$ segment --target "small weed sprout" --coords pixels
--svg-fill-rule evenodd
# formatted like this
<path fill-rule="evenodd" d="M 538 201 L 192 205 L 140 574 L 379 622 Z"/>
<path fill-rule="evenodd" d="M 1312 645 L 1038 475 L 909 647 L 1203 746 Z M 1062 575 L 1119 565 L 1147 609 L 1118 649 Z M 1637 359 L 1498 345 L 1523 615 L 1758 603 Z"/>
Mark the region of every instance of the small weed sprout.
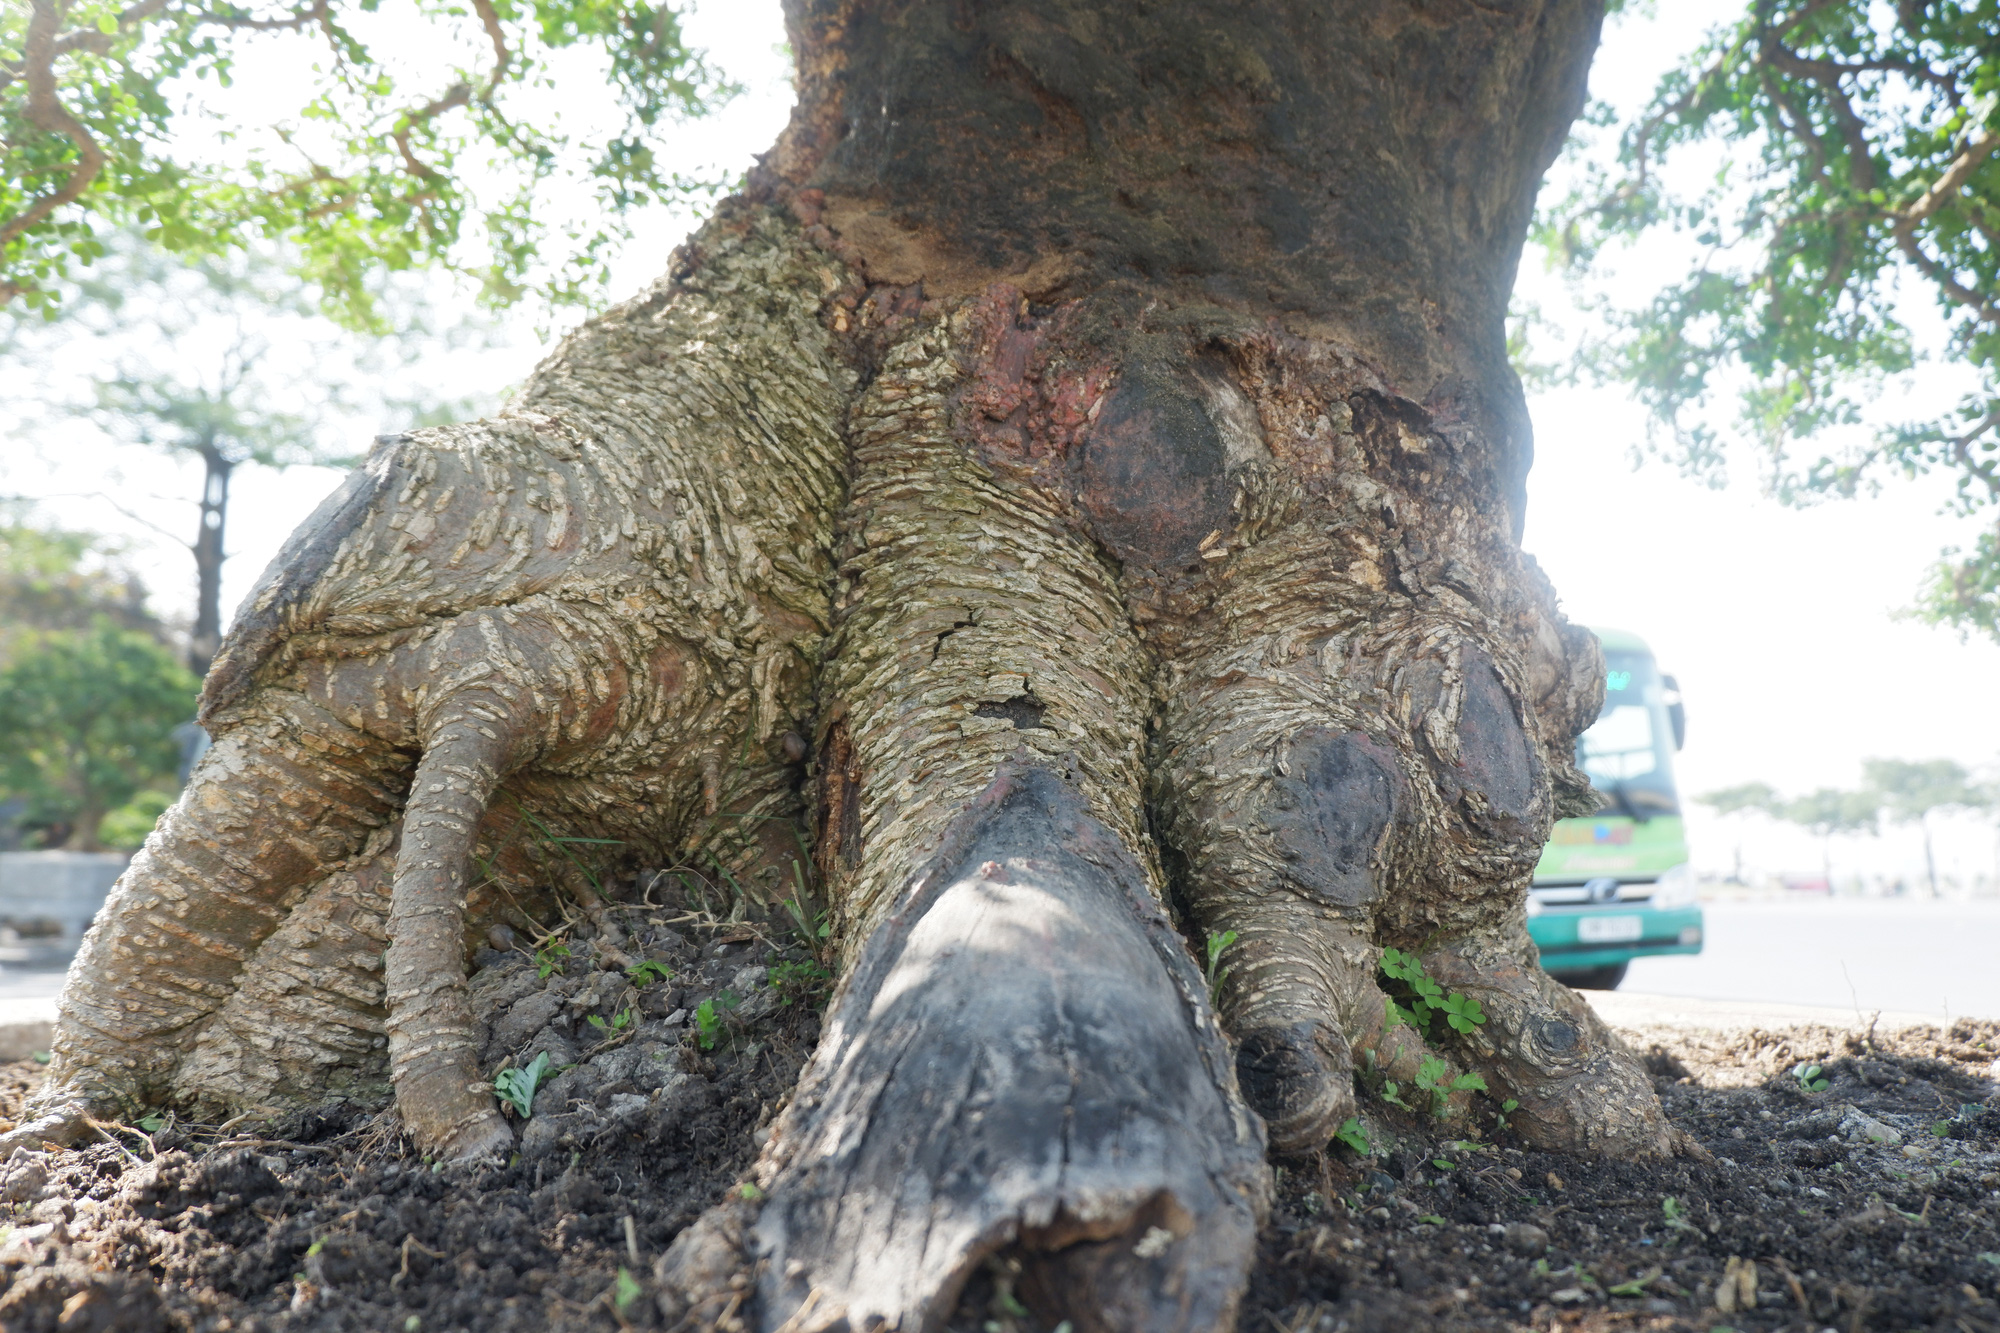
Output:
<path fill-rule="evenodd" d="M 1508 1098 L 1502 1102 L 1498 1112 L 1495 1117 L 1497 1128 L 1504 1131 L 1508 1128 L 1508 1117 L 1519 1108 L 1520 1104 L 1516 1099 Z"/>
<path fill-rule="evenodd" d="M 828 948 L 831 934 L 831 923 L 828 913 L 811 907 L 807 875 L 802 861 L 795 857 L 792 862 L 794 889 L 792 896 L 784 900 L 784 905 L 794 924 L 795 932 L 806 947 L 816 957 L 823 957 Z"/>
<path fill-rule="evenodd" d="M 537 968 L 538 979 L 545 980 L 554 972 L 563 968 L 571 952 L 567 945 L 556 939 L 546 944 L 536 951 L 534 958 Z"/>
<path fill-rule="evenodd" d="M 1344 1144 L 1363 1157 L 1368 1156 L 1372 1150 L 1369 1135 L 1356 1117 L 1348 1117 L 1334 1134 L 1335 1140 Z"/>
<path fill-rule="evenodd" d="M 1478 1073 L 1464 1073 L 1450 1078 L 1450 1065 L 1435 1056 L 1426 1056 L 1420 1063 L 1416 1079 L 1417 1087 L 1430 1094 L 1432 1101 L 1431 1111 L 1434 1117 L 1443 1118 L 1451 1094 L 1460 1091 L 1487 1091 L 1487 1085 Z"/>
<path fill-rule="evenodd" d="M 1220 990 L 1231 969 L 1227 966 L 1218 967 L 1221 955 L 1238 940 L 1238 934 L 1234 931 L 1224 931 L 1219 934 L 1213 933 L 1209 934 L 1206 941 L 1206 959 L 1204 975 L 1212 1005 L 1219 1005 Z"/>
<path fill-rule="evenodd" d="M 767 985 L 778 995 L 780 1005 L 789 1006 L 795 998 L 816 996 L 832 979 L 832 973 L 818 961 L 809 959 L 802 961 L 781 961 L 770 966 Z"/>
<path fill-rule="evenodd" d="M 735 1008 L 737 1000 L 730 992 L 724 991 L 718 998 L 722 1001 L 719 1008 L 716 999 L 705 999 L 697 1007 L 695 1014 L 697 1041 L 703 1050 L 713 1050 L 722 1027 L 724 1010 Z"/>
<path fill-rule="evenodd" d="M 655 982 L 663 982 L 671 979 L 673 971 L 655 960 L 647 959 L 626 970 L 625 974 L 629 982 L 636 987 L 642 988 Z"/>
<path fill-rule="evenodd" d="M 1831 1084 L 1823 1074 L 1822 1065 L 1815 1063 L 1808 1064 L 1802 1063 L 1793 1069 L 1793 1075 L 1801 1090 L 1810 1093 L 1825 1092 Z"/>
<path fill-rule="evenodd" d="M 1705 1234 L 1686 1215 L 1686 1209 L 1675 1196 L 1665 1196 L 1662 1200 L 1662 1211 L 1664 1223 L 1671 1231 L 1698 1236 Z"/>
<path fill-rule="evenodd" d="M 1396 1081 L 1390 1080 L 1383 1083 L 1380 1093 L 1383 1101 L 1407 1110 L 1415 1110 L 1400 1095 L 1400 1086 Z"/>
<path fill-rule="evenodd" d="M 1421 962 L 1416 956 L 1394 948 L 1385 948 L 1380 961 L 1380 971 L 1393 985 L 1389 987 L 1388 1016 L 1392 1025 L 1399 1021 L 1429 1036 L 1432 1019 L 1441 1013 L 1449 1027 L 1462 1034 L 1470 1034 L 1488 1020 L 1477 999 L 1456 993 L 1447 994 L 1437 982 L 1428 976 Z"/>
<path fill-rule="evenodd" d="M 534 1097 L 539 1085 L 550 1069 L 550 1061 L 547 1052 L 542 1052 L 527 1066 L 504 1070 L 494 1078 L 494 1090 L 503 1105 L 509 1107 L 524 1120 L 531 1117 Z"/>
<path fill-rule="evenodd" d="M 629 1270 L 621 1266 L 618 1270 L 613 1293 L 613 1301 L 616 1308 L 621 1315 L 643 1295 L 643 1287 L 632 1275 Z"/>
<path fill-rule="evenodd" d="M 635 1012 L 629 1007 L 616 1013 L 608 1023 L 601 1016 L 591 1015 L 588 1020 L 591 1025 L 600 1031 L 616 1034 L 621 1032 L 631 1024 Z"/>

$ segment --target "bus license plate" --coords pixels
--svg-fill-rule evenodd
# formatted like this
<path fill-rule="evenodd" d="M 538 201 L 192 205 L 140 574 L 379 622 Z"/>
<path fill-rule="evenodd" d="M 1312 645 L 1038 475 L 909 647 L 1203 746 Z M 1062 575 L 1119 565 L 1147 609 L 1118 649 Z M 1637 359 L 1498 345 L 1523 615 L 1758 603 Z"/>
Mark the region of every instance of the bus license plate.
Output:
<path fill-rule="evenodd" d="M 1577 922 L 1577 936 L 1580 941 L 1588 943 L 1606 943 L 1635 941 L 1641 939 L 1643 932 L 1642 917 L 1629 915 L 1608 916 L 1584 916 Z"/>

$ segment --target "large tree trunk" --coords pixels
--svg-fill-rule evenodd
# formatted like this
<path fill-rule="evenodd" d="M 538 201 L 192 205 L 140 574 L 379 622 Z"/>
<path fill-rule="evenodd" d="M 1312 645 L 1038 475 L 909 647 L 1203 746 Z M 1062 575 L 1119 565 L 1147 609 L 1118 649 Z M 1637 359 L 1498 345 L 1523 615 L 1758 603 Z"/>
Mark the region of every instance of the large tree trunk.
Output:
<path fill-rule="evenodd" d="M 837 928 L 842 974 L 823 1040 L 759 1167 L 763 1200 L 731 1203 L 682 1235 L 666 1266 L 696 1317 L 785 1329 L 935 1326 L 981 1260 L 1006 1249 L 1040 1313 L 1082 1329 L 1227 1327 L 1268 1195 L 1263 1150 L 1321 1147 L 1356 1109 L 1356 1074 L 1407 1079 L 1426 1055 L 1480 1073 L 1531 1141 L 1578 1151 L 1665 1153 L 1674 1139 L 1639 1068 L 1573 995 L 1541 974 L 1524 928 L 1524 889 L 1552 818 L 1594 804 L 1570 753 L 1601 701 L 1601 660 L 1517 545 L 1529 434 L 1501 323 L 1536 184 L 1579 104 L 1600 10 L 1594 3 L 907 3 L 801 0 L 789 9 L 802 101 L 780 146 L 650 291 L 573 334 L 498 419 L 389 440 L 296 536 L 244 608 L 209 677 L 203 715 L 218 743 L 100 917 L 64 1001 L 41 1137 L 100 1112 L 171 1101 L 231 1116 L 333 1095 L 395 1101 L 425 1147 L 459 1158 L 504 1151 L 510 1137 L 477 1067 L 463 968 L 468 943 L 536 873 L 503 858 L 481 885 L 513 811 L 666 859 L 711 852 L 748 884 L 778 869 L 792 816 L 805 815 Z M 1393 944 L 1485 1013 L 1468 1033 L 1392 1031 L 1376 965 Z M 1217 1018 L 1185 944 L 1234 934 Z"/>

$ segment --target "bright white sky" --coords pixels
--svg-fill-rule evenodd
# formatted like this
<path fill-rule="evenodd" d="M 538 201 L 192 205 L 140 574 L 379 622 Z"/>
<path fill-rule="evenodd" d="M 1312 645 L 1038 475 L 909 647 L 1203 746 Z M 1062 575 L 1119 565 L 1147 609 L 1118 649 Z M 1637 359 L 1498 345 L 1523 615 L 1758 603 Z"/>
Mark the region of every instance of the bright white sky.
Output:
<path fill-rule="evenodd" d="M 1657 462 L 1634 470 L 1628 452 L 1645 434 L 1642 412 L 1618 390 L 1567 389 L 1540 393 L 1531 403 L 1538 440 L 1526 544 L 1547 570 L 1573 619 L 1641 633 L 1685 688 L 1691 723 L 1680 775 L 1690 793 L 1759 778 L 1787 792 L 1857 782 L 1863 756 L 1946 757 L 1988 768 L 2000 757 L 2000 649 L 1896 618 L 1941 545 L 1971 536 L 1967 524 L 1939 516 L 1940 485 L 1900 484 L 1878 499 L 1792 511 L 1760 497 L 1749 474 L 1726 491 L 1710 491 Z M 705 0 L 688 19 L 689 38 L 749 91 L 686 134 L 682 169 L 744 166 L 776 138 L 791 97 L 776 0 Z M 175 532 L 190 528 L 198 473 L 110 443 L 78 423 L 53 440 L 11 442 L 0 457 L 0 493 L 56 497 L 109 490 L 130 511 Z M 234 607 L 288 532 L 338 480 L 329 470 L 297 468 L 283 474 L 245 468 L 234 485 L 225 607 Z M 1591 83 L 1625 108 L 1644 98 L 1660 71 L 1742 0 L 1685 0 L 1660 18 L 1628 20 L 1609 32 Z M 70 525 L 125 534 L 147 554 L 142 565 L 162 609 L 184 613 L 192 601 L 192 563 L 183 552 L 95 498 L 52 498 L 44 512 Z M 1708 817 L 1689 809 L 1697 864 L 1726 870 L 1739 847 L 1751 868 L 1808 870 L 1819 865 L 1819 848 L 1803 835 Z M 540 353 L 523 321 L 510 348 L 454 355 L 440 372 L 455 394 L 495 394 L 520 378 Z M 666 215 L 621 258 L 612 295 L 623 296 L 657 274 L 692 219 Z M 1944 870 L 1994 874 L 2000 850 L 1991 827 L 1962 824 L 1939 839 Z M 1913 837 L 1836 844 L 1836 866 L 1908 874 L 1922 863 Z M 1522 286 L 1546 313 L 1561 318 L 1570 298 L 1529 259 Z M 1637 283 L 1677 259 L 1666 243 L 1623 259 Z M 1935 374 L 1922 387 L 1931 396 L 1951 389 Z M 1928 405 L 1916 402 L 1887 416 L 1915 415 Z"/>

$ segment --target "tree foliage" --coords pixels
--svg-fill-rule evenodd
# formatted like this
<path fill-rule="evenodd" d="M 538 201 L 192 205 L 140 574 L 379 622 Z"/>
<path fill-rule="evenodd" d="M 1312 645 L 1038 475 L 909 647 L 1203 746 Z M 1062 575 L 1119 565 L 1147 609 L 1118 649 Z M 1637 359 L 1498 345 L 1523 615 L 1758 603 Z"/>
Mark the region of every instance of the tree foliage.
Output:
<path fill-rule="evenodd" d="M 1965 768 L 1952 760 L 1913 761 L 1875 758 L 1863 761 L 1864 782 L 1876 805 L 1893 821 L 1920 824 L 1934 812 L 1956 810 L 1986 810 L 1994 804 L 1994 793 L 1975 782 Z"/>
<path fill-rule="evenodd" d="M 1755 812 L 1774 816 L 1781 804 L 1776 790 L 1768 783 L 1754 781 L 1709 792 L 1695 797 L 1696 801 L 1709 806 L 1721 815 Z"/>
<path fill-rule="evenodd" d="M 160 625 L 145 607 L 145 591 L 137 576 L 118 562 L 117 553 L 91 534 L 36 526 L 13 517 L 0 524 L 0 667 L 8 661 L 13 647 L 36 630 L 77 630 L 105 623 L 159 637 Z"/>
<path fill-rule="evenodd" d="M 30 801 L 29 821 L 70 825 L 69 848 L 96 850 L 104 817 L 154 784 L 171 784 L 179 752 L 172 729 L 192 716 L 199 682 L 169 651 L 145 634 L 102 624 L 90 630 L 41 632 L 19 646 L 0 675 L 0 784 Z"/>
<path fill-rule="evenodd" d="M 681 194 L 695 184 L 663 170 L 656 153 L 665 131 L 731 92 L 686 44 L 673 9 L 623 0 L 308 0 L 295 6 L 258 0 L 27 0 L 0 9 L 0 300 L 48 304 L 73 266 L 101 255 L 106 224 L 137 224 L 169 251 L 214 253 L 260 238 L 287 240 L 335 313 L 357 327 L 376 322 L 370 284 L 379 272 L 441 265 L 478 277 L 490 299 L 511 301 L 532 284 L 553 301 L 576 301 L 590 292 L 633 207 Z M 602 126 L 563 114 L 591 103 L 568 78 L 560 113 L 550 89 L 558 71 L 575 76 L 577 53 L 598 58 L 593 86 L 609 89 Z M 551 236 L 563 237 L 560 259 L 537 265 Z M 256 82 L 233 96 L 239 76 Z"/>
<path fill-rule="evenodd" d="M 1901 0 L 1892 6 L 1855 0 L 1752 0 L 1740 18 L 1716 31 L 1688 64 L 1664 77 L 1648 107 L 1620 132 L 1613 158 L 1585 167 L 1580 185 L 1543 214 L 1539 235 L 1564 264 L 1588 269 L 1612 241 L 1672 228 L 1694 243 L 1700 260 L 1639 308 L 1614 313 L 1610 334 L 1589 359 L 1598 371 L 1627 381 L 1665 428 L 1666 448 L 1689 472 L 1714 478 L 1722 467 L 1725 436 L 1708 413 L 1719 398 L 1735 398 L 1737 431 L 1761 448 L 1770 490 L 1788 501 L 1857 493 L 1889 476 L 1941 472 L 1952 478 L 1958 512 L 2000 511 L 2000 137 L 2000 0 Z M 1946 411 L 1877 430 L 1867 446 L 1836 452 L 1810 443 L 1828 427 L 1857 424 L 1872 390 L 1912 367 L 1922 341 L 1912 331 L 1910 296 L 1933 302 L 1949 329 L 1949 354 L 1974 370 L 1978 387 Z M 2000 637 L 2000 547 L 1991 533 L 1968 551 L 1950 550 L 1919 601 L 1926 617 Z M 1721 169 L 1697 196 L 1677 195 L 1662 167 L 1703 143 L 1727 150 Z M 1601 106 L 1592 117 L 1601 129 L 1612 121 Z"/>

